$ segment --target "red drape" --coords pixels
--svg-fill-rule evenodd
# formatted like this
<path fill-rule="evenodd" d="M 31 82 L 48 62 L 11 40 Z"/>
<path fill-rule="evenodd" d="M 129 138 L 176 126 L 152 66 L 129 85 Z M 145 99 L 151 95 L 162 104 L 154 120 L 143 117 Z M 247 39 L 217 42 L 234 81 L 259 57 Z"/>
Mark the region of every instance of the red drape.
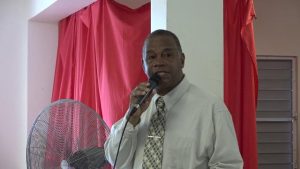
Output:
<path fill-rule="evenodd" d="M 52 101 L 64 98 L 68 98 L 80 101 L 85 104 L 94 109 L 101 115 L 106 123 L 110 126 L 116 121 L 122 117 L 128 108 L 129 96 L 130 91 L 140 82 L 147 79 L 143 72 L 141 64 L 141 58 L 143 41 L 150 31 L 150 5 L 149 3 L 138 9 L 134 10 L 128 8 L 110 0 L 99 0 L 93 4 L 60 21 L 59 26 L 59 40 L 54 83 L 53 90 Z"/>
<path fill-rule="evenodd" d="M 258 86 L 256 56 L 254 41 L 253 20 L 255 16 L 253 0 L 224 0 L 224 76 L 224 96 L 225 102 L 232 114 L 233 119 L 242 156 L 243 156 L 245 169 L 257 169 L 257 151 L 256 128 L 256 105 Z"/>

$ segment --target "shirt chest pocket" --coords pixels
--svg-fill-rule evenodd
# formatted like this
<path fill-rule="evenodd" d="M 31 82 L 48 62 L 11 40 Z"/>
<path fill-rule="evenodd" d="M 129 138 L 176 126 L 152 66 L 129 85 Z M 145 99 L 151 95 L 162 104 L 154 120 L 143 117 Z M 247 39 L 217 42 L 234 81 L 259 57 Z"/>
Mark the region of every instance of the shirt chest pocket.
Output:
<path fill-rule="evenodd" d="M 192 165 L 193 158 L 195 158 L 196 148 L 194 142 L 195 140 L 192 138 L 188 138 L 178 137 L 174 139 L 165 140 L 163 152 L 164 156 L 163 157 L 163 163 L 164 169 L 186 169 L 192 167 L 193 163 Z"/>

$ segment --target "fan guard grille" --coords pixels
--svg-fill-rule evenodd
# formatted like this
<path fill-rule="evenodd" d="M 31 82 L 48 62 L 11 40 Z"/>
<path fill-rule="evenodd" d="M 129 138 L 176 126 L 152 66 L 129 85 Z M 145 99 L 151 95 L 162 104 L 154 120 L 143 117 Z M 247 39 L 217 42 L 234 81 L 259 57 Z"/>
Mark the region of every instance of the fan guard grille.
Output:
<path fill-rule="evenodd" d="M 109 128 L 101 118 L 97 112 L 80 102 L 68 99 L 65 99 L 54 102 L 44 109 L 36 119 L 34 123 L 28 138 L 26 154 L 27 164 L 27 169 L 48 169 L 61 168 L 61 161 L 68 159 L 71 155 L 80 150 L 87 150 L 94 147 L 103 147 L 106 139 L 109 135 Z M 110 168 L 109 164 L 104 164 L 101 169 Z M 104 158 L 104 152 L 100 155 Z"/>

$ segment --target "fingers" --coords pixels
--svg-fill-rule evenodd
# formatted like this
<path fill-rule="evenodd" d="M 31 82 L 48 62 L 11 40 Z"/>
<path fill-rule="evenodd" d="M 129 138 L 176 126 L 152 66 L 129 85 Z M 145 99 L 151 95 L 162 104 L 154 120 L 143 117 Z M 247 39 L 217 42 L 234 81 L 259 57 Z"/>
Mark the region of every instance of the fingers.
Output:
<path fill-rule="evenodd" d="M 149 92 L 150 89 L 149 88 L 150 84 L 148 82 L 144 82 L 140 84 L 136 87 L 136 88 L 132 90 L 130 97 L 130 105 L 132 106 L 137 103 L 139 99 L 140 99 Z"/>
<path fill-rule="evenodd" d="M 149 92 L 150 89 L 149 88 L 150 84 L 148 82 L 144 82 L 140 84 L 131 92 L 131 96 L 137 98 L 144 95 L 148 92 Z"/>
<path fill-rule="evenodd" d="M 147 82 L 142 82 L 144 83 L 140 83 L 137 87 L 132 90 L 130 97 L 130 105 L 131 107 L 137 104 L 138 99 L 142 97 L 148 93 L 149 91 L 150 93 L 150 84 Z M 148 108 L 150 102 L 153 95 L 151 92 L 150 96 L 145 99 L 143 104 L 139 106 L 137 110 L 131 116 L 129 120 L 129 122 L 135 126 L 139 123 L 141 114 Z"/>

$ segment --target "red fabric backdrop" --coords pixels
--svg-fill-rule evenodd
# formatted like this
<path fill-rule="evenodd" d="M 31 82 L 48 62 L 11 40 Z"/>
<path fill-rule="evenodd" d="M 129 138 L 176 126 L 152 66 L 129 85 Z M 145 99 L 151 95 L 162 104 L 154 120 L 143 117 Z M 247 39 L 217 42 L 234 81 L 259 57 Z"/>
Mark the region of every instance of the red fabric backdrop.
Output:
<path fill-rule="evenodd" d="M 59 40 L 55 76 L 53 89 L 52 102 L 64 98 L 68 98 L 80 101 L 94 109 L 100 114 L 109 126 L 122 117 L 127 109 L 130 90 L 140 82 L 147 79 L 143 72 L 141 64 L 141 58 L 143 41 L 150 31 L 150 5 L 149 3 L 138 9 L 134 10 L 125 7 L 110 0 L 99 0 L 93 4 L 60 21 L 59 26 Z"/>
<path fill-rule="evenodd" d="M 244 161 L 244 169 L 257 169 L 257 151 L 256 128 L 256 105 L 258 86 L 256 56 L 254 41 L 253 20 L 255 16 L 254 9 L 253 0 L 224 0 L 224 76 L 224 96 L 225 102 L 229 109 L 232 115 L 237 135 L 240 148 Z"/>

